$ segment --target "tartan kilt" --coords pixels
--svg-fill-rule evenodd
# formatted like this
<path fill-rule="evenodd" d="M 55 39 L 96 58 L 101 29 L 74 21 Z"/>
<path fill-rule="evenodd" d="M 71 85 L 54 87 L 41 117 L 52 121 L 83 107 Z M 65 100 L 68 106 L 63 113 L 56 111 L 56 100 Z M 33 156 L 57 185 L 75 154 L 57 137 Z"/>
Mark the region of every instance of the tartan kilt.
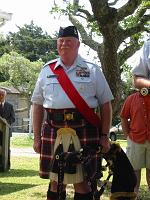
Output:
<path fill-rule="evenodd" d="M 53 124 L 52 122 L 45 121 L 42 128 L 41 144 L 40 161 L 40 168 L 39 175 L 40 177 L 45 179 L 49 179 L 49 175 L 51 170 L 51 165 L 54 154 L 54 146 L 57 135 L 57 131 L 59 128 L 66 127 L 66 123 L 64 121 L 64 126 L 61 122 L 61 127 L 57 126 L 57 124 Z M 80 141 L 81 147 L 87 147 L 87 146 L 93 149 L 99 146 L 100 142 L 100 134 L 99 129 L 86 122 L 86 123 L 77 124 L 72 127 L 70 123 L 69 126 L 69 127 L 74 129 Z M 95 156 L 94 159 L 92 157 L 92 164 L 93 174 L 95 170 L 96 172 L 97 166 L 97 156 Z"/>

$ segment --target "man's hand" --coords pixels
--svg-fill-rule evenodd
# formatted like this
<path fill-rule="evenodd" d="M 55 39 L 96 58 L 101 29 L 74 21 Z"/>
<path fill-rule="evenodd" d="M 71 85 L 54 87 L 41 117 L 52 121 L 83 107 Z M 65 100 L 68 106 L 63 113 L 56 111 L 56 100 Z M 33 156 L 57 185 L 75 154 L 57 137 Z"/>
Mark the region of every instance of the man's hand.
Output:
<path fill-rule="evenodd" d="M 34 137 L 34 141 L 33 148 L 35 152 L 40 154 L 41 150 L 41 138 L 39 137 L 35 138 Z"/>
<path fill-rule="evenodd" d="M 103 153 L 107 153 L 109 151 L 110 147 L 110 141 L 107 135 L 102 135 L 100 141 L 101 146 L 102 144 L 102 151 Z"/>

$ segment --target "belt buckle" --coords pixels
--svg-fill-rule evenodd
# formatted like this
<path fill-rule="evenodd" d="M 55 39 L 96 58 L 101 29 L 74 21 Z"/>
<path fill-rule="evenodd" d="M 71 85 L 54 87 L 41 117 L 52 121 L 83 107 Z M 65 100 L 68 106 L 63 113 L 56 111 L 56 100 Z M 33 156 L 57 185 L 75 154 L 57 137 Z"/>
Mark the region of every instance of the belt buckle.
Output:
<path fill-rule="evenodd" d="M 147 96 L 149 93 L 149 88 L 142 88 L 141 87 L 140 92 L 142 96 Z"/>
<path fill-rule="evenodd" d="M 71 113 L 64 113 L 64 121 L 69 121 L 74 119 L 73 112 Z"/>

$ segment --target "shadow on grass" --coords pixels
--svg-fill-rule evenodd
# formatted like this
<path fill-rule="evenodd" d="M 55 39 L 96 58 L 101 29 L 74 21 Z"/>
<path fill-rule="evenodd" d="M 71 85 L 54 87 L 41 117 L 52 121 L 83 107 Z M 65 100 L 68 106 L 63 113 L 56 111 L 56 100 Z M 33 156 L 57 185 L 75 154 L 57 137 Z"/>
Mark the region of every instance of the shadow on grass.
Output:
<path fill-rule="evenodd" d="M 42 198 L 46 199 L 46 192 L 42 194 L 40 191 L 38 192 L 34 192 L 31 196 L 38 198 L 36 199 Z"/>
<path fill-rule="evenodd" d="M 18 169 L 11 169 L 10 171 L 6 172 L 0 172 L 0 178 L 3 177 L 22 177 L 31 176 L 29 177 L 33 176 L 31 177 L 36 176 L 38 175 L 38 171 L 32 170 Z"/>
<path fill-rule="evenodd" d="M 16 192 L 22 190 L 34 187 L 37 185 L 31 184 L 24 184 L 10 183 L 1 183 L 0 181 L 0 195 L 4 195 Z"/>

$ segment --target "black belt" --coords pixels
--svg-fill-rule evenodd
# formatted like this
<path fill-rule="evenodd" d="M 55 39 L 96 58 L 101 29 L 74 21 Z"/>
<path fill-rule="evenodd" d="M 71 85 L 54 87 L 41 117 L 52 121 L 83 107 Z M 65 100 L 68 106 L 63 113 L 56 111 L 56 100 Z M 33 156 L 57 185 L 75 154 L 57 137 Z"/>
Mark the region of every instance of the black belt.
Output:
<path fill-rule="evenodd" d="M 56 122 L 71 121 L 69 122 L 74 121 L 82 121 L 80 120 L 84 119 L 82 115 L 80 113 L 76 112 L 69 112 L 59 113 L 55 112 L 57 113 L 53 112 L 54 113 L 48 112 L 47 115 L 48 120 L 52 120 Z"/>

